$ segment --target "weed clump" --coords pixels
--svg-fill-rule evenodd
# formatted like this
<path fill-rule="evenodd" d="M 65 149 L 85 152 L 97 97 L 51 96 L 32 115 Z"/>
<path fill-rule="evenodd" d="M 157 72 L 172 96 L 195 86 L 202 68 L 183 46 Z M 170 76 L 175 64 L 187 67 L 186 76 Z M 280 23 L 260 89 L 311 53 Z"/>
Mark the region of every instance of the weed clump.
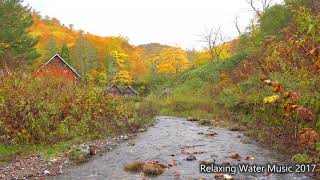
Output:
<path fill-rule="evenodd" d="M 147 163 L 143 165 L 142 171 L 143 171 L 145 175 L 150 175 L 154 176 L 161 175 L 165 170 L 165 166 L 160 164 Z"/>
<path fill-rule="evenodd" d="M 130 162 L 125 165 L 125 171 L 136 172 L 137 172 L 141 171 L 143 166 L 144 162 L 136 161 L 132 161 L 134 162 Z"/>
<path fill-rule="evenodd" d="M 156 176 L 160 175 L 165 172 L 164 171 L 168 167 L 164 165 L 159 163 L 160 162 L 148 162 L 134 161 L 126 164 L 124 168 L 126 170 L 124 171 L 135 172 L 143 172 L 145 175 L 150 176 Z"/>

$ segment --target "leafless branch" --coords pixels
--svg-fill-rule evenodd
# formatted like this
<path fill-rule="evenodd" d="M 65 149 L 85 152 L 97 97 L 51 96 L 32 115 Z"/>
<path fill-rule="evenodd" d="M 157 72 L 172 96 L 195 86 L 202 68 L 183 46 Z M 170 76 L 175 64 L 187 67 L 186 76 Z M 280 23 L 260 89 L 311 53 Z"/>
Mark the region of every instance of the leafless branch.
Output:
<path fill-rule="evenodd" d="M 243 35 L 242 34 L 242 32 L 239 25 L 238 16 L 236 16 L 234 22 L 234 24 L 238 32 L 239 36 Z"/>
<path fill-rule="evenodd" d="M 207 44 L 207 47 L 210 53 L 212 62 L 219 61 L 220 59 L 221 54 L 223 50 L 223 45 L 225 41 L 223 40 L 225 40 L 221 32 L 221 27 L 216 28 L 218 29 L 211 28 L 207 33 L 203 35 L 202 39 L 204 40 L 201 40 Z"/>
<path fill-rule="evenodd" d="M 263 12 L 272 5 L 273 1 L 274 0 L 247 0 L 247 2 L 255 12 L 258 16 L 261 16 L 262 12 Z"/>

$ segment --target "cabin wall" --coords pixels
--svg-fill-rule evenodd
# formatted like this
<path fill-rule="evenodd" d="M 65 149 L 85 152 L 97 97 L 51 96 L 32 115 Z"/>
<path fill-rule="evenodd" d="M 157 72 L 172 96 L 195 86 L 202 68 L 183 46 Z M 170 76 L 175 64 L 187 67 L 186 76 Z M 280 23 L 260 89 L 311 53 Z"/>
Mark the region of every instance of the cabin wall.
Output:
<path fill-rule="evenodd" d="M 52 60 L 46 65 L 39 70 L 36 74 L 36 76 L 43 76 L 50 75 L 58 77 L 63 77 L 71 80 L 75 80 L 77 79 L 73 71 L 61 60 L 57 57 L 56 57 Z"/>

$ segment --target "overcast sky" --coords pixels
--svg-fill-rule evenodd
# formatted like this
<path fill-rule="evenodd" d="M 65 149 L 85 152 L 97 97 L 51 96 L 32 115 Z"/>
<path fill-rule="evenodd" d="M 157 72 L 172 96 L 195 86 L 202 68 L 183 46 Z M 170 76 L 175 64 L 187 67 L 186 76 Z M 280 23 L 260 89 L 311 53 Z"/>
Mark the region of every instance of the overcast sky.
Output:
<path fill-rule="evenodd" d="M 23 3 L 28 4 L 43 15 L 47 15 L 58 19 L 64 24 L 74 24 L 75 28 L 85 30 L 83 31 L 102 36 L 107 36 L 122 35 L 128 37 L 131 44 L 137 45 L 154 42 L 171 45 L 179 46 L 190 49 L 194 48 L 199 49 L 203 47 L 203 42 L 201 44 L 199 35 L 212 27 L 216 27 L 220 26 L 226 36 L 233 38 L 237 36 L 237 32 L 233 22 L 238 15 L 240 23 L 243 28 L 249 23 L 254 14 L 245 0 L 89 0 L 25 0 Z M 274 0 L 279 2 L 282 0 Z"/>

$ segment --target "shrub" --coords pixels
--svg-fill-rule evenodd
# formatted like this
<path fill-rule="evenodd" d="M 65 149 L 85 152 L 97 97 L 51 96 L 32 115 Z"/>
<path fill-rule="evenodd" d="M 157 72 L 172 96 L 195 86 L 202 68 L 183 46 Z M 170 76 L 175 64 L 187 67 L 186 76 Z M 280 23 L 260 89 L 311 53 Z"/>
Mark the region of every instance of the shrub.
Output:
<path fill-rule="evenodd" d="M 96 88 L 89 88 L 79 83 L 75 83 L 71 81 L 49 77 L 34 78 L 26 76 L 13 76 L 4 80 L 0 89 L 1 104 L 0 107 L 0 121 L 2 125 L 0 129 L 0 136 L 5 136 L 2 142 L 7 144 L 14 143 L 21 144 L 28 143 L 35 144 L 44 143 L 48 144 L 55 143 L 62 140 L 69 140 L 77 136 L 85 138 L 97 138 L 105 136 L 111 133 L 120 133 L 125 131 L 132 130 L 131 123 L 137 120 L 137 115 L 132 106 L 126 103 L 124 99 L 116 97 L 112 97 L 104 94 L 103 90 Z"/>
<path fill-rule="evenodd" d="M 276 5 L 267 9 L 264 13 L 260 19 L 261 31 L 262 34 L 267 35 L 274 35 L 280 33 L 280 31 L 290 20 L 292 16 L 292 15 L 290 11 L 286 6 L 280 5 Z"/>

